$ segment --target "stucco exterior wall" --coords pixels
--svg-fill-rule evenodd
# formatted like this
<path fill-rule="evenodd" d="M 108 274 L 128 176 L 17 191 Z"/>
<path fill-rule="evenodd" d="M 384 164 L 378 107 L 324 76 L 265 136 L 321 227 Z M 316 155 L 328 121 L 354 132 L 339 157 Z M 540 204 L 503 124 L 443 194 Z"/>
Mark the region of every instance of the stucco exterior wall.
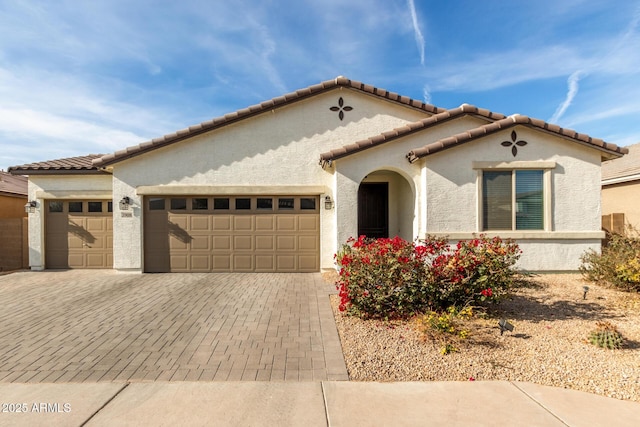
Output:
<path fill-rule="evenodd" d="M 336 201 L 336 209 L 326 210 L 321 202 L 321 268 L 332 268 L 336 244 L 335 233 L 339 202 L 336 196 L 336 177 L 333 170 L 324 170 L 318 165 L 320 154 L 382 132 L 428 116 L 425 112 L 410 109 L 357 92 L 341 88 L 211 132 L 116 164 L 113 169 L 113 192 L 116 199 L 127 196 L 133 199 L 133 217 L 121 217 L 114 206 L 114 269 L 143 269 L 143 197 L 137 190 L 145 186 L 163 186 L 160 191 L 170 194 L 178 187 L 191 187 L 195 192 L 199 186 L 246 186 L 246 192 L 258 186 L 265 187 L 292 186 L 319 186 L 326 189 L 320 197 L 328 195 Z M 342 121 L 330 107 L 337 105 L 339 96 L 353 110 L 346 112 Z"/>
<path fill-rule="evenodd" d="M 614 184 L 602 187 L 601 195 L 602 197 L 602 214 L 607 215 L 615 213 L 624 213 L 625 217 L 625 223 L 630 225 L 640 231 L 640 181 L 629 182 Z"/>
<path fill-rule="evenodd" d="M 456 148 L 443 151 L 427 157 L 423 160 L 426 173 L 427 195 L 427 233 L 449 235 L 451 239 L 469 238 L 471 234 L 481 232 L 479 216 L 478 171 L 473 169 L 473 162 L 555 162 L 555 167 L 551 171 L 551 214 L 549 230 L 529 232 L 495 232 L 486 234 L 514 238 L 521 244 L 524 251 L 519 267 L 530 270 L 547 270 L 578 269 L 580 255 L 588 248 L 599 250 L 602 234 L 600 230 L 600 154 L 596 151 L 568 141 L 523 127 L 515 127 L 518 139 L 527 141 L 527 145 L 518 149 L 516 158 L 512 155 L 510 147 L 502 147 L 501 141 L 510 141 L 511 129 L 482 138 Z"/>
<path fill-rule="evenodd" d="M 45 246 L 45 200 L 52 199 L 106 199 L 111 198 L 112 184 L 112 177 L 108 174 L 98 175 L 30 175 L 28 188 L 29 200 L 35 200 L 37 204 L 36 210 L 28 216 L 29 264 L 32 270 L 41 270 L 45 268 L 44 250 Z"/>

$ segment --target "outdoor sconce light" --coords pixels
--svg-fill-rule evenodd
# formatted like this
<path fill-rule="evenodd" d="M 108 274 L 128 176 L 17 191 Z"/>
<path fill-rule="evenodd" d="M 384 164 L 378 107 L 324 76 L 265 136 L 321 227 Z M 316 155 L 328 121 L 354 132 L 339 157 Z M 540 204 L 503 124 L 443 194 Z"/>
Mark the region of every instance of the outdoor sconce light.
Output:
<path fill-rule="evenodd" d="M 583 286 L 583 300 L 586 300 L 587 294 L 587 293 L 589 290 L 590 289 L 589 286 Z"/>
<path fill-rule="evenodd" d="M 36 209 L 37 205 L 37 202 L 32 200 L 25 204 L 24 208 L 26 213 L 34 213 Z"/>
<path fill-rule="evenodd" d="M 131 201 L 132 200 L 128 197 L 126 196 L 122 198 L 123 199 L 119 202 L 119 206 L 120 210 L 128 210 L 130 205 L 132 204 Z"/>
<path fill-rule="evenodd" d="M 506 331 L 513 332 L 514 328 L 514 326 L 505 319 L 500 319 L 498 323 L 498 324 L 500 328 L 500 334 L 503 335 L 504 331 Z"/>
<path fill-rule="evenodd" d="M 325 210 L 330 210 L 333 208 L 334 204 L 330 196 L 327 195 L 325 198 L 324 204 L 325 206 Z"/>

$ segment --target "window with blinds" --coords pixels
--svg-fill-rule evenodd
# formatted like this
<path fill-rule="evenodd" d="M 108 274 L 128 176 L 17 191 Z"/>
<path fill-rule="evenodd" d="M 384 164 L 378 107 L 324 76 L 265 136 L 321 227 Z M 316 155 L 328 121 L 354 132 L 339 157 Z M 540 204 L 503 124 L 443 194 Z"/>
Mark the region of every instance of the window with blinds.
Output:
<path fill-rule="evenodd" d="M 544 230 L 543 170 L 512 170 L 510 171 L 483 171 L 482 178 L 482 208 L 483 230 Z"/>

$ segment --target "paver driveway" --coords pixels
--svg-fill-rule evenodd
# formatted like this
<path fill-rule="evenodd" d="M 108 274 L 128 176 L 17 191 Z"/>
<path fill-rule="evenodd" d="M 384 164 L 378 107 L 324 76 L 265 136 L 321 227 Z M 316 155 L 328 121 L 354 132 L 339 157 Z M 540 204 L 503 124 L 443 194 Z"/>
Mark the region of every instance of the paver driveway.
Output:
<path fill-rule="evenodd" d="M 246 380 L 348 380 L 347 373 L 328 297 L 333 286 L 324 282 L 320 274 L 124 274 L 108 270 L 100 271 L 70 271 L 22 272 L 0 276 L 0 382 L 44 382 Z"/>

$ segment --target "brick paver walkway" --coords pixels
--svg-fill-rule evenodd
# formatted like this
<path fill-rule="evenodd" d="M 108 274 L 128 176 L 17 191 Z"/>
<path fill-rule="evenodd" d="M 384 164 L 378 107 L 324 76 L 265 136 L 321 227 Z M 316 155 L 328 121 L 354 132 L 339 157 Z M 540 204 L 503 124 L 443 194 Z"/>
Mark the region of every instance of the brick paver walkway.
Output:
<path fill-rule="evenodd" d="M 333 286 L 323 281 L 320 274 L 126 274 L 109 271 L 72 271 L 22 272 L 0 276 L 0 382 L 65 382 L 185 380 L 190 381 L 228 380 L 269 381 L 348 380 L 347 373 L 328 297 Z"/>

